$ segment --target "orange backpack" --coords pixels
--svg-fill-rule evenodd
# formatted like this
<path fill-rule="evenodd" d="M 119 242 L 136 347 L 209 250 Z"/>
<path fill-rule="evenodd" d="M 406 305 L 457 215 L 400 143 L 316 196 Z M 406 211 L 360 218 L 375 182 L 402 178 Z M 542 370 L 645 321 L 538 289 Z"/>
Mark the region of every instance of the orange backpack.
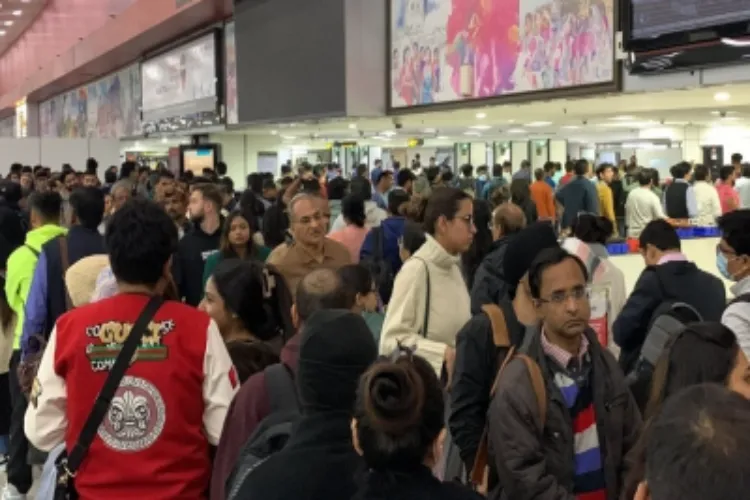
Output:
<path fill-rule="evenodd" d="M 499 348 L 509 348 L 502 360 L 490 392 L 490 400 L 495 395 L 500 379 L 508 363 L 513 359 L 520 359 L 526 366 L 538 403 L 541 427 L 543 429 L 546 422 L 547 404 L 545 381 L 539 365 L 527 355 L 518 352 L 515 346 L 511 345 L 506 323 L 502 309 L 495 304 L 483 305 L 482 310 L 490 319 L 493 336 L 494 345 Z M 487 422 L 481 438 L 469 479 L 475 490 L 486 494 L 489 468 L 488 463 L 488 422 Z"/>

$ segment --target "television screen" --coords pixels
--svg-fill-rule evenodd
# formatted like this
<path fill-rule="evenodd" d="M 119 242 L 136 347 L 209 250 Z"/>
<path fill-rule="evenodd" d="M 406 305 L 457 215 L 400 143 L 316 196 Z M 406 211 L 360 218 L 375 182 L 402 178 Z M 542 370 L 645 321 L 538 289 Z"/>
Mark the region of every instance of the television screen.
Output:
<path fill-rule="evenodd" d="M 650 39 L 669 34 L 692 31 L 725 25 L 750 18 L 750 0 L 631 0 L 632 38 L 640 40 Z"/>
<path fill-rule="evenodd" d="M 201 176 L 204 168 L 209 168 L 213 169 L 215 166 L 216 150 L 212 147 L 204 147 L 206 148 L 196 147 L 198 148 L 182 149 L 183 159 L 182 163 L 184 171 L 192 171 L 195 176 Z"/>

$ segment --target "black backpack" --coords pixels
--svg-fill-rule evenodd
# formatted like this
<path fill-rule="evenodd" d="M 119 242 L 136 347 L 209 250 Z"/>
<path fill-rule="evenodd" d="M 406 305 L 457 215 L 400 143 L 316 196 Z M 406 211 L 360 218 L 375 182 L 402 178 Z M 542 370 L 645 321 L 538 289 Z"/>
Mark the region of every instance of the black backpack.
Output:
<path fill-rule="evenodd" d="M 285 446 L 293 429 L 301 414 L 300 404 L 293 375 L 283 363 L 278 363 L 264 368 L 266 390 L 270 400 L 270 412 L 260 423 L 243 446 L 236 464 L 231 474 L 227 480 L 227 500 L 237 500 L 239 492 L 247 477 L 264 461 Z"/>
<path fill-rule="evenodd" d="M 390 297 L 392 291 L 395 278 L 395 274 L 390 263 L 385 257 L 385 252 L 384 248 L 385 242 L 385 235 L 381 225 L 372 229 L 372 255 L 364 260 L 363 264 L 370 270 L 378 290 L 380 292 L 381 298 Z"/>

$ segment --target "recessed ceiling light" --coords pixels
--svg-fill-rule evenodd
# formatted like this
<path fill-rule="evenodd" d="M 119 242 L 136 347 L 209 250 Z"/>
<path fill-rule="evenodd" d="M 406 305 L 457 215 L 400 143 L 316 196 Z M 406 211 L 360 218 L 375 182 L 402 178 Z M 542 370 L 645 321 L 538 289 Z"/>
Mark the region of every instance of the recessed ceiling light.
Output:
<path fill-rule="evenodd" d="M 449 138 L 446 136 L 439 136 L 437 137 L 436 138 L 436 139 L 441 140 L 446 140 Z"/>
<path fill-rule="evenodd" d="M 479 119 L 483 119 L 487 117 L 486 113 L 482 112 L 480 112 L 476 114 L 476 118 Z"/>
<path fill-rule="evenodd" d="M 731 95 L 727 92 L 717 92 L 714 96 L 714 100 L 722 102 L 724 101 L 728 101 L 731 97 Z"/>
<path fill-rule="evenodd" d="M 0 36 L 4 36 L 6 35 L 6 31 L 4 30 L 0 30 Z"/>
<path fill-rule="evenodd" d="M 382 131 L 380 135 L 387 137 L 391 137 L 396 135 L 396 132 L 392 131 Z"/>
<path fill-rule="evenodd" d="M 22 10 L 14 10 L 12 13 L 12 15 L 18 17 L 22 15 Z"/>
<path fill-rule="evenodd" d="M 621 121 L 634 120 L 635 118 L 635 116 L 629 115 L 621 115 L 610 118 L 613 120 L 623 120 Z"/>
<path fill-rule="evenodd" d="M 552 125 L 552 122 L 544 121 L 535 121 L 537 122 L 532 122 L 525 125 L 528 127 L 543 127 Z"/>
<path fill-rule="evenodd" d="M 513 124 L 517 121 L 514 119 L 509 119 L 508 122 L 509 124 Z"/>
<path fill-rule="evenodd" d="M 296 138 L 296 136 L 285 135 L 281 137 L 285 140 L 295 140 Z"/>
<path fill-rule="evenodd" d="M 527 132 L 523 129 L 517 128 L 513 129 L 510 129 L 506 132 L 513 134 L 522 134 Z"/>
<path fill-rule="evenodd" d="M 272 130 L 270 131 L 271 135 L 277 135 L 278 133 L 278 131 L 276 130 Z"/>
<path fill-rule="evenodd" d="M 575 130 L 580 128 L 580 126 L 576 125 L 567 125 L 562 127 L 564 129 L 571 130 Z"/>
<path fill-rule="evenodd" d="M 357 124 L 355 123 L 351 123 L 347 126 L 351 129 L 355 129 L 357 128 Z"/>
<path fill-rule="evenodd" d="M 166 137 L 165 137 L 161 139 L 161 143 L 164 144 L 166 144 L 168 141 Z"/>
<path fill-rule="evenodd" d="M 463 135 L 468 136 L 481 136 L 481 133 L 472 131 L 468 131 L 463 133 L 465 134 Z"/>
<path fill-rule="evenodd" d="M 431 134 L 436 133 L 436 129 L 432 128 L 427 128 L 423 130 L 423 133 L 427 134 Z"/>
<path fill-rule="evenodd" d="M 488 130 L 492 127 L 489 125 L 474 125 L 469 127 L 469 128 L 475 130 Z"/>
<path fill-rule="evenodd" d="M 9 20 L 4 22 L 4 25 L 9 27 L 10 26 L 11 26 L 15 23 L 11 20 Z"/>

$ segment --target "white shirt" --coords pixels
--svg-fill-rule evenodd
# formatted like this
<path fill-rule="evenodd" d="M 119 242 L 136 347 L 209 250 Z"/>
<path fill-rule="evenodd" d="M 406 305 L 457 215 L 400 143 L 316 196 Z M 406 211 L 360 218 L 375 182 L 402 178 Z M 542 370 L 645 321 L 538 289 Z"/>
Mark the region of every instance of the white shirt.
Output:
<path fill-rule="evenodd" d="M 721 319 L 721 323 L 733 331 L 743 352 L 750 357 L 750 302 L 738 302 L 728 306 L 725 310 Z M 731 290 L 732 294 L 736 297 L 750 293 L 750 277 L 747 277 L 732 285 Z"/>
<path fill-rule="evenodd" d="M 625 207 L 626 216 L 627 236 L 630 238 L 638 238 L 647 224 L 654 220 L 665 218 L 662 206 L 658 196 L 651 191 L 650 187 L 642 187 L 634 189 L 628 195 Z"/>
<path fill-rule="evenodd" d="M 704 227 L 716 225 L 716 220 L 722 213 L 720 199 L 717 191 L 715 187 L 706 181 L 696 181 L 693 186 L 696 200 L 697 210 L 695 225 Z"/>

